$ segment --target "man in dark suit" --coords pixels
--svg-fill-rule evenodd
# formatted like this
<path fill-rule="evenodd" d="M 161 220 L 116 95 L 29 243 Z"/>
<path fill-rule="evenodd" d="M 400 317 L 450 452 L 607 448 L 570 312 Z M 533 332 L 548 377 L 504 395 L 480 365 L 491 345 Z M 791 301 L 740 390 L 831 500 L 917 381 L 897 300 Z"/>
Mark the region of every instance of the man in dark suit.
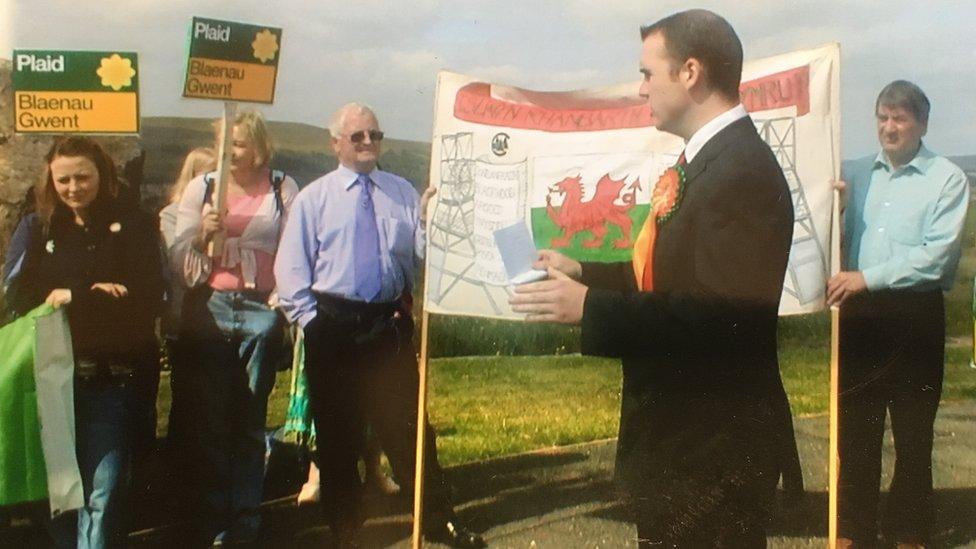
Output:
<path fill-rule="evenodd" d="M 678 165 L 667 171 L 655 189 L 652 211 L 636 243 L 633 264 L 582 264 L 553 251 L 542 251 L 537 267 L 549 269 L 550 279 L 517 287 L 512 309 L 527 314 L 527 320 L 581 324 L 582 353 L 623 358 L 623 393 L 616 473 L 633 512 L 641 547 L 765 547 L 765 523 L 781 466 L 783 389 L 779 373 L 776 345 L 777 312 L 792 237 L 793 211 L 789 187 L 769 147 L 759 137 L 738 96 L 742 62 L 742 45 L 728 22 L 705 9 L 676 13 L 642 30 L 641 95 L 649 101 L 654 126 L 688 141 Z"/>

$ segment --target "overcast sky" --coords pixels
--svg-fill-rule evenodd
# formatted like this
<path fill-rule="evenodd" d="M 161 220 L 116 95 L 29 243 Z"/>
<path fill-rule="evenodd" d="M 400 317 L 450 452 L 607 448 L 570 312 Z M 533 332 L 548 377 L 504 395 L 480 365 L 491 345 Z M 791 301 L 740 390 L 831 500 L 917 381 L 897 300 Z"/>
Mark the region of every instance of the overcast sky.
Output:
<path fill-rule="evenodd" d="M 542 90 L 584 89 L 638 79 L 639 26 L 693 5 L 681 1 L 533 0 L 361 0 L 355 3 L 337 0 L 133 1 L 0 0 L 0 57 L 10 58 L 11 48 L 122 50 L 139 52 L 142 114 L 146 115 L 218 116 L 220 102 L 180 98 L 187 31 L 191 15 L 240 21 L 284 28 L 275 105 L 264 109 L 269 118 L 325 125 L 331 111 L 350 99 L 368 103 L 377 110 L 383 127 L 392 137 L 430 141 L 435 76 L 439 69 L 449 69 L 506 84 Z M 934 104 L 926 144 L 942 154 L 976 154 L 976 103 L 973 99 L 976 85 L 976 2 L 969 0 L 920 2 L 896 0 L 776 0 L 701 1 L 698 5 L 727 17 L 742 39 L 747 60 L 837 41 L 842 47 L 842 119 L 844 156 L 848 158 L 876 152 L 873 113 L 875 96 L 884 84 L 899 77 L 916 81 Z"/>

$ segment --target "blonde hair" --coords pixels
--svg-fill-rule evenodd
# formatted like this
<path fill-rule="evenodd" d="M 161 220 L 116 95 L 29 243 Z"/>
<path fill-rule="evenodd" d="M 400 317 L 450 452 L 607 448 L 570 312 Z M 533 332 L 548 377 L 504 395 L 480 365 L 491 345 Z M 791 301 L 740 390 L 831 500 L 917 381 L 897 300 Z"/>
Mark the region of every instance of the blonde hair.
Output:
<path fill-rule="evenodd" d="M 205 147 L 197 147 L 189 152 L 184 161 L 179 174 L 170 191 L 170 202 L 175 203 L 179 202 L 186 187 L 190 180 L 203 173 L 216 169 L 216 154 L 213 148 Z"/>
<path fill-rule="evenodd" d="M 244 108 L 237 111 L 234 121 L 234 127 L 240 127 L 251 142 L 256 152 L 255 167 L 267 166 L 273 157 L 275 151 L 265 119 L 260 112 L 252 108 Z M 213 124 L 216 145 L 219 145 L 221 120 L 217 119 Z"/>

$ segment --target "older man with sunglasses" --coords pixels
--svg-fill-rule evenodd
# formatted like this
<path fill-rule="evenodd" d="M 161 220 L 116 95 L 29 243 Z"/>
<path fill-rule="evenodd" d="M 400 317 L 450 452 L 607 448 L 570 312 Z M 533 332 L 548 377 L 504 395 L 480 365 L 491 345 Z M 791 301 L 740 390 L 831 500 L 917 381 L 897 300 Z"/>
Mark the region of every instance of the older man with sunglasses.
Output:
<path fill-rule="evenodd" d="M 355 102 L 340 107 L 330 122 L 331 143 L 341 165 L 304 188 L 295 199 L 280 244 L 275 270 L 280 301 L 289 319 L 300 324 L 304 331 L 307 375 L 317 436 L 317 457 L 321 475 L 323 509 L 341 547 L 355 547 L 363 518 L 360 503 L 361 481 L 357 465 L 364 426 L 369 423 L 387 454 L 395 475 L 404 487 L 412 487 L 414 478 L 418 373 L 412 336 L 414 327 L 410 312 L 404 308 L 402 295 L 409 295 L 424 248 L 423 211 L 433 191 L 428 191 L 421 200 L 410 181 L 376 168 L 383 134 L 372 110 Z M 426 426 L 425 537 L 456 547 L 484 547 L 483 538 L 458 524 L 449 496 L 449 489 L 437 460 L 434 431 Z"/>

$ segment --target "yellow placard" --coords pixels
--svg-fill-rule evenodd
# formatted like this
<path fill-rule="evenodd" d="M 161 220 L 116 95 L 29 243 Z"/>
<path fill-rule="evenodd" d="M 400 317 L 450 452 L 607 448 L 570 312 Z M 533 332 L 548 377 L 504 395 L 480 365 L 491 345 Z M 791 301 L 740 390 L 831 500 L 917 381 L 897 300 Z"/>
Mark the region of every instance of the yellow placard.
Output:
<path fill-rule="evenodd" d="M 134 133 L 138 131 L 138 101 L 136 93 L 104 92 L 21 91 L 16 91 L 15 96 L 15 128 L 17 132 L 32 133 Z"/>
<path fill-rule="evenodd" d="M 276 67 L 230 61 L 191 57 L 188 62 L 188 67 L 184 93 L 184 97 L 189 97 L 271 103 L 273 100 L 276 75 Z"/>

